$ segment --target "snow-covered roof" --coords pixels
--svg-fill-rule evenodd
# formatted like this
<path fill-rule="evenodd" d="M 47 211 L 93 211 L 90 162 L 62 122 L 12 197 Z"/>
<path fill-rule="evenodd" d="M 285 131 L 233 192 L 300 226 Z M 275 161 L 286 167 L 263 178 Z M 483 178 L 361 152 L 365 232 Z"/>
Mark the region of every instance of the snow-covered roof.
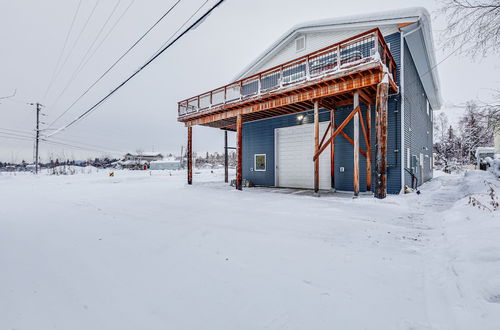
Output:
<path fill-rule="evenodd" d="M 135 152 L 130 152 L 125 155 L 130 155 L 139 157 L 142 156 L 153 157 L 158 156 L 162 156 L 162 154 L 158 152 L 143 152 L 139 153 Z"/>
<path fill-rule="evenodd" d="M 152 161 L 151 164 L 155 163 L 156 164 L 164 164 L 175 163 L 177 164 L 181 161 L 179 160 L 175 160 L 175 158 L 170 157 L 164 160 L 160 160 Z"/>
<path fill-rule="evenodd" d="M 428 75 L 430 79 L 422 80 L 432 108 L 436 110 L 440 108 L 442 102 L 439 87 L 439 79 L 437 71 L 435 68 L 436 63 L 433 40 L 431 30 L 431 19 L 427 10 L 422 7 L 411 7 L 402 9 L 334 18 L 310 21 L 296 25 L 286 32 L 275 42 L 253 61 L 247 66 L 236 76 L 235 81 L 243 78 L 249 74 L 254 69 L 274 55 L 291 40 L 301 33 L 338 30 L 366 28 L 368 30 L 372 28 L 405 23 L 418 23 L 419 31 L 414 31 L 421 35 L 421 42 L 420 49 L 425 49 L 426 61 L 423 65 L 416 64 L 421 77 Z M 402 32 L 408 32 L 415 29 L 414 24 L 401 29 Z M 415 37 L 411 42 L 418 42 Z M 412 47 L 409 48 L 412 53 Z M 407 44 L 411 41 L 407 40 Z M 426 67 L 426 71 L 422 72 Z"/>

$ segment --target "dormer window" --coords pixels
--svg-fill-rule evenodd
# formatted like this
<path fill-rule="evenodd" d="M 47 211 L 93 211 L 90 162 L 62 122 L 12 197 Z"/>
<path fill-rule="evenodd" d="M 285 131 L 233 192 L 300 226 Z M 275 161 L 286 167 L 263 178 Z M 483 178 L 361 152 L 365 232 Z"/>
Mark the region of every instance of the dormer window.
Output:
<path fill-rule="evenodd" d="M 305 36 L 300 36 L 302 37 L 298 37 L 295 41 L 296 52 L 299 52 L 305 50 Z"/>

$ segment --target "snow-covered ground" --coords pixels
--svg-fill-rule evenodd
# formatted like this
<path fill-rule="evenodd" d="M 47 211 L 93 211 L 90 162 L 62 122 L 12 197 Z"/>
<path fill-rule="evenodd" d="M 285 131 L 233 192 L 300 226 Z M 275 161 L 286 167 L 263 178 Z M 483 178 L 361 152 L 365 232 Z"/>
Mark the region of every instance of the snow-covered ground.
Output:
<path fill-rule="evenodd" d="M 196 171 L 193 186 L 185 185 L 184 172 L 115 171 L 115 177 L 109 177 L 107 170 L 88 170 L 67 176 L 0 173 L 0 329 L 217 329 L 385 329 L 500 329 L 500 211 L 490 211 L 469 205 L 469 195 L 488 207 L 487 180 L 500 192 L 500 182 L 491 173 L 474 171 L 452 175 L 436 173 L 436 178 L 421 188 L 422 195 L 389 196 L 385 201 L 363 196 L 357 200 L 343 194 L 316 197 L 288 190 L 251 188 L 240 192 L 222 183 L 222 172 Z"/>

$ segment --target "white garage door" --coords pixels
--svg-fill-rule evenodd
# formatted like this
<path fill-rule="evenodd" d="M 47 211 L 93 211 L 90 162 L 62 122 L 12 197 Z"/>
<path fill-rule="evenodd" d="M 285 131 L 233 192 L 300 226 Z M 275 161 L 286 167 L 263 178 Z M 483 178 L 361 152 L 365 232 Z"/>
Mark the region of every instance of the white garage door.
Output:
<path fill-rule="evenodd" d="M 314 188 L 314 164 L 313 160 L 314 150 L 314 124 L 305 124 L 289 127 L 275 129 L 276 157 L 276 185 L 280 187 L 305 188 Z M 330 149 L 328 146 L 320 156 L 320 189 L 331 189 L 330 176 Z M 328 122 L 320 122 L 320 140 L 328 126 Z"/>

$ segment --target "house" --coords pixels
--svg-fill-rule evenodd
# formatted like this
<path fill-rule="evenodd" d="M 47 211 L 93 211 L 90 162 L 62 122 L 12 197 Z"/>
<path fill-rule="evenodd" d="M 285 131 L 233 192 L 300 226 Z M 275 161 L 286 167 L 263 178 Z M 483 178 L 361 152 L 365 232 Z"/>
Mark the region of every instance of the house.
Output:
<path fill-rule="evenodd" d="M 126 153 L 121 161 L 118 162 L 117 165 L 123 168 L 132 169 L 144 169 L 149 168 L 151 162 L 156 161 L 162 160 L 164 156 L 160 153 L 154 152 L 139 152 L 137 153 Z"/>
<path fill-rule="evenodd" d="M 180 160 L 176 160 L 175 157 L 173 157 L 163 160 L 150 161 L 150 170 L 179 170 L 181 167 Z"/>
<path fill-rule="evenodd" d="M 144 161 L 149 162 L 153 161 L 162 160 L 164 156 L 160 153 L 154 152 L 141 152 L 139 153 L 128 153 L 124 155 L 123 160 L 126 161 Z"/>
<path fill-rule="evenodd" d="M 414 181 L 419 185 L 432 178 L 433 110 L 440 109 L 441 101 L 429 13 L 423 8 L 410 8 L 385 12 L 308 22 L 296 26 L 288 31 L 238 74 L 232 83 L 178 102 L 178 121 L 186 124 L 188 139 L 188 155 L 192 154 L 192 127 L 202 125 L 237 132 L 237 169 L 236 188 L 241 189 L 241 180 L 246 179 L 256 185 L 265 186 L 320 189 L 353 191 L 355 196 L 364 191 L 374 192 L 375 197 L 382 198 L 388 193 L 397 194 Z M 188 183 L 192 183 L 192 161 L 188 156 Z"/>

